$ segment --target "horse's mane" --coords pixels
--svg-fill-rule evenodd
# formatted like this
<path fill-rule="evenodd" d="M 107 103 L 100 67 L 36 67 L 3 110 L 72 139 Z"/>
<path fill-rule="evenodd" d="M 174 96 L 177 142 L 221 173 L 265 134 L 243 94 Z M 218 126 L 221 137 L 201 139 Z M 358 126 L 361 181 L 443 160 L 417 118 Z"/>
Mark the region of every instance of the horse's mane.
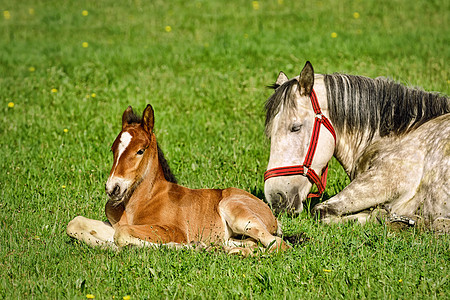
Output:
<path fill-rule="evenodd" d="M 380 77 L 375 79 L 359 76 L 339 74 L 324 75 L 324 80 L 327 92 L 327 98 L 330 118 L 339 132 L 344 130 L 348 133 L 368 131 L 370 139 L 377 131 L 382 136 L 403 134 L 413 130 L 431 119 L 450 112 L 450 99 L 446 96 L 436 93 L 425 92 L 419 89 L 407 87 L 392 80 Z"/>
<path fill-rule="evenodd" d="M 172 172 L 161 148 L 160 147 L 158 141 L 157 144 L 158 159 L 163 171 L 164 176 L 166 180 L 173 183 L 177 183 L 177 182 L 176 178 Z M 138 116 L 133 112 L 127 116 L 127 123 L 130 124 L 141 124 L 142 120 L 142 117 Z"/>
<path fill-rule="evenodd" d="M 368 133 L 367 138 L 371 139 L 377 131 L 380 136 L 395 135 L 400 135 L 413 130 L 431 119 L 450 112 L 450 100 L 447 96 L 437 93 L 426 92 L 420 89 L 410 88 L 391 80 L 384 78 L 373 79 L 361 76 L 338 74 L 323 75 L 327 93 L 327 98 L 330 118 L 338 131 L 343 132 L 344 130 L 348 133 L 363 132 Z M 266 135 L 270 138 L 270 130 L 273 119 L 283 105 L 286 112 L 295 109 L 296 102 L 292 101 L 290 96 L 292 88 L 299 83 L 295 78 L 281 85 L 275 84 L 269 87 L 275 89 L 274 93 L 265 104 L 266 115 L 265 126 Z"/>
<path fill-rule="evenodd" d="M 292 89 L 294 85 L 298 85 L 298 81 L 296 79 L 292 79 L 281 85 L 275 83 L 267 87 L 271 88 L 275 90 L 274 94 L 266 101 L 265 106 L 266 113 L 265 128 L 266 137 L 270 137 L 270 130 L 273 119 L 279 111 L 282 104 L 286 110 L 292 110 L 296 108 L 296 104 L 295 101 L 290 101 L 290 97 Z"/>

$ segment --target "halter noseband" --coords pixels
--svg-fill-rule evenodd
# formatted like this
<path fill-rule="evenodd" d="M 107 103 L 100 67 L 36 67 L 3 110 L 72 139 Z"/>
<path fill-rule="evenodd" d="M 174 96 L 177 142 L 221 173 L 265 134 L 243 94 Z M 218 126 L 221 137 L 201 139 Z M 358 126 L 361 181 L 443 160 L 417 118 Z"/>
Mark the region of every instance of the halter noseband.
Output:
<path fill-rule="evenodd" d="M 264 175 L 264 181 L 274 177 L 284 176 L 301 175 L 306 177 L 318 187 L 318 193 L 310 193 L 307 198 L 320 197 L 324 191 L 326 186 L 328 169 L 328 162 L 323 170 L 321 179 L 315 171 L 310 167 L 316 150 L 320 131 L 320 125 L 324 125 L 330 132 L 333 136 L 336 144 L 336 136 L 334 128 L 328 118 L 322 114 L 318 100 L 315 92 L 313 89 L 310 97 L 314 112 L 316 114 L 311 138 L 308 150 L 303 165 L 288 166 L 275 168 L 267 170 Z"/>

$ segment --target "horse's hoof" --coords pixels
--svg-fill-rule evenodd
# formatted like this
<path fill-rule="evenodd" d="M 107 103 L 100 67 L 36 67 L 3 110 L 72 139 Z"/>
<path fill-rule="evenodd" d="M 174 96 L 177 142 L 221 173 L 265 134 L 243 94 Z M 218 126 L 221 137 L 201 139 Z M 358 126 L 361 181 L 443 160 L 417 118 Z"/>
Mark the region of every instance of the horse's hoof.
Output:
<path fill-rule="evenodd" d="M 332 216 L 336 215 L 335 211 L 326 204 L 318 204 L 313 207 L 312 212 L 313 215 L 316 219 L 321 220 L 327 219 L 331 216 Z"/>

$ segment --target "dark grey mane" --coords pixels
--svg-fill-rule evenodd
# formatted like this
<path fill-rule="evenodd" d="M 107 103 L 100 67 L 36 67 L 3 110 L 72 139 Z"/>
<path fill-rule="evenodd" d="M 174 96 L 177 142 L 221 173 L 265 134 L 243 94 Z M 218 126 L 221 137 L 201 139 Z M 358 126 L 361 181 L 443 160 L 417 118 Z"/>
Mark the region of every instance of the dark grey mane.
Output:
<path fill-rule="evenodd" d="M 157 142 L 158 159 L 163 171 L 164 176 L 166 180 L 173 183 L 177 183 L 176 177 L 174 175 L 171 170 L 162 150 Z M 142 121 L 142 117 L 141 117 L 137 115 L 133 112 L 134 113 L 129 114 L 127 119 L 127 123 L 130 124 L 140 124 Z"/>
<path fill-rule="evenodd" d="M 366 77 L 340 74 L 324 75 L 330 118 L 337 130 L 342 132 L 344 129 L 348 133 L 368 132 L 370 140 L 378 130 L 380 136 L 395 135 L 406 133 L 418 127 L 431 119 L 450 112 L 450 99 L 446 96 L 436 93 L 432 93 L 417 89 L 407 87 L 391 80 L 384 78 L 371 79 Z M 283 105 L 286 110 L 295 109 L 296 104 L 290 96 L 292 88 L 299 83 L 295 78 L 281 85 L 275 84 L 269 87 L 276 89 L 274 93 L 265 104 L 266 116 L 265 125 L 266 135 L 270 138 L 270 128 L 273 119 Z"/>
<path fill-rule="evenodd" d="M 369 139 L 378 131 L 381 136 L 404 134 L 418 127 L 431 119 L 450 112 L 450 99 L 443 95 L 407 87 L 391 80 L 384 78 L 373 79 L 365 77 L 340 74 L 324 75 L 324 80 L 327 91 L 327 96 L 330 118 L 338 131 L 346 130 L 347 133 L 369 131 Z"/>
<path fill-rule="evenodd" d="M 280 109 L 282 104 L 287 110 L 294 109 L 296 105 L 295 101 L 291 101 L 291 97 L 290 97 L 292 89 L 294 86 L 299 84 L 296 78 L 288 81 L 281 85 L 274 84 L 268 87 L 275 89 L 274 94 L 266 101 L 265 106 L 266 114 L 265 127 L 266 135 L 270 138 L 269 129 L 273 119 Z"/>

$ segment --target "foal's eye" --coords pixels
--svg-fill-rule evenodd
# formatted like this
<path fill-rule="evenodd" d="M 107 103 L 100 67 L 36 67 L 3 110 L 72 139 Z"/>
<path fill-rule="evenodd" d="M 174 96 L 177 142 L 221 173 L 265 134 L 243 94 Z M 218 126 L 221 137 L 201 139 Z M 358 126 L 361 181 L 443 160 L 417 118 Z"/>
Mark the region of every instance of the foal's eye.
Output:
<path fill-rule="evenodd" d="M 138 155 L 142 155 L 145 151 L 145 149 L 142 149 L 138 151 L 137 154 Z"/>
<path fill-rule="evenodd" d="M 302 126 L 302 125 L 298 123 L 294 123 L 296 124 L 293 124 L 291 128 L 291 132 L 296 132 L 300 130 Z"/>

